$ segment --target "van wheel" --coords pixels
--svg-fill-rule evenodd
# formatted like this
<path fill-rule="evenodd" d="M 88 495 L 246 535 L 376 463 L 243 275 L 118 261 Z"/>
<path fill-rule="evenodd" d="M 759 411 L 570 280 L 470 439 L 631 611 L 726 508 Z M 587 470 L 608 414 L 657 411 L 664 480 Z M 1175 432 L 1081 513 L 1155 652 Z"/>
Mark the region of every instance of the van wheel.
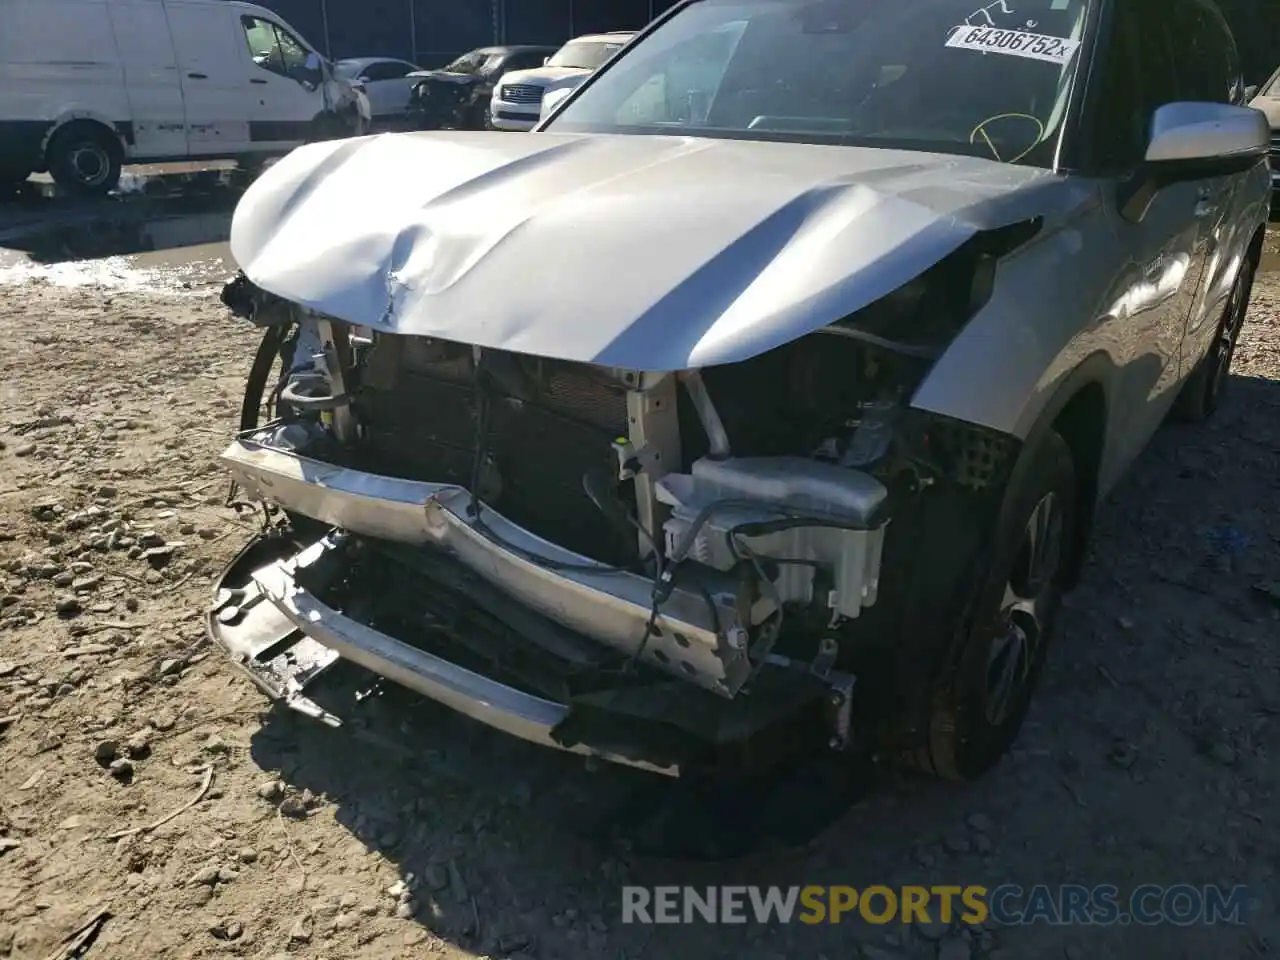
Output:
<path fill-rule="evenodd" d="M 123 161 L 123 152 L 115 135 L 97 124 L 73 123 L 56 132 L 47 149 L 47 163 L 49 171 L 56 184 L 71 193 L 84 196 L 107 194 L 119 184 Z"/>

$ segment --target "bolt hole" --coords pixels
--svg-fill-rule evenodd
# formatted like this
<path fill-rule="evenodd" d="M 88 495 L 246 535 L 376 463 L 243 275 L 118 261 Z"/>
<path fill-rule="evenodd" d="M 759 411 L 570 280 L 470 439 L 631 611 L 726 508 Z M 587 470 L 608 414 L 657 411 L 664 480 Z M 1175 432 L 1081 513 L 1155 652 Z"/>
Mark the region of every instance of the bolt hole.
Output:
<path fill-rule="evenodd" d="M 659 662 L 667 665 L 670 661 L 669 657 L 660 649 L 654 649 L 653 654 L 654 658 Z"/>
<path fill-rule="evenodd" d="M 678 645 L 684 648 L 689 648 L 691 644 L 687 637 L 680 633 L 673 633 L 673 638 Z"/>
<path fill-rule="evenodd" d="M 688 661 L 681 661 L 679 665 L 683 672 L 690 676 L 697 676 L 697 671 Z"/>

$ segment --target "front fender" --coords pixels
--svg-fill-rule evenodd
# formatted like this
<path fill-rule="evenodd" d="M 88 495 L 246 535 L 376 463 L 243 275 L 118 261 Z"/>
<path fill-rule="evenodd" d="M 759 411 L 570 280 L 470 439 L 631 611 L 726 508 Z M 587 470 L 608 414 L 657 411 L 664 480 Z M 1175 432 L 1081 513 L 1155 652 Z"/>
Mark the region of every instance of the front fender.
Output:
<path fill-rule="evenodd" d="M 995 288 L 988 303 L 964 326 L 918 387 L 910 403 L 914 408 L 955 418 L 1026 440 L 1064 379 L 1098 350 L 1113 356 L 1117 348 L 1104 333 L 1105 295 L 1115 282 L 1116 264 L 1128 259 L 1113 233 L 1102 224 L 1097 187 L 1089 186 L 1093 202 L 1081 202 L 1075 214 L 1002 260 L 997 269 Z"/>

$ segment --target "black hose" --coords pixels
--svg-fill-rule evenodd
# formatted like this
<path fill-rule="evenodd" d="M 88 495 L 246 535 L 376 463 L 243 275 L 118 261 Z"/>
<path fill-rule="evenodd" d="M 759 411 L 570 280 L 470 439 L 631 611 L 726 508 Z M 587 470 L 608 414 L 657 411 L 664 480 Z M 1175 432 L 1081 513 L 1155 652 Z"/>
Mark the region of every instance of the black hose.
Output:
<path fill-rule="evenodd" d="M 257 350 L 247 378 L 240 416 L 240 433 L 251 431 L 259 427 L 259 418 L 268 380 L 286 336 L 290 324 L 281 324 L 267 327 Z"/>

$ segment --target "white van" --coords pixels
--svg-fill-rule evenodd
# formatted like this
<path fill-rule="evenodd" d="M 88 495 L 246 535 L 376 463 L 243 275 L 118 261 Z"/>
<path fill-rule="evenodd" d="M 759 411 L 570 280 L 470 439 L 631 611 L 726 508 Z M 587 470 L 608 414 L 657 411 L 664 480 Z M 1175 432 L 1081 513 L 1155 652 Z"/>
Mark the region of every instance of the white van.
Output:
<path fill-rule="evenodd" d="M 279 16 L 259 6 L 237 0 L 0 0 L 0 181 L 15 182 L 46 169 L 60 185 L 76 193 L 103 193 L 115 187 L 123 163 L 224 158 L 251 161 L 288 151 L 306 140 L 363 133 L 368 124 L 368 102 L 351 83 L 336 78 L 326 60 Z"/>

